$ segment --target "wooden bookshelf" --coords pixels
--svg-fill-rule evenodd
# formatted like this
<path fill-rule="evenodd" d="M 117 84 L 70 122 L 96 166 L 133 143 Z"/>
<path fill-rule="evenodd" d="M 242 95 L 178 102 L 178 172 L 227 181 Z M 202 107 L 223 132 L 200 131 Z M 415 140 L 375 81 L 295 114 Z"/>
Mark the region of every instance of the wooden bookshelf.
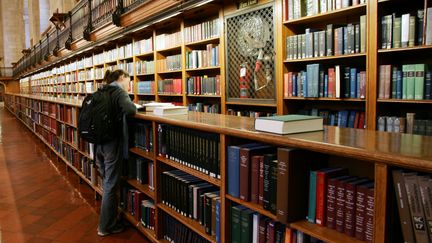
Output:
<path fill-rule="evenodd" d="M 366 57 L 366 54 L 362 53 L 356 53 L 354 54 L 347 54 L 331 56 L 327 56 L 310 58 L 303 58 L 291 60 L 285 60 L 284 63 L 289 63 L 308 62 L 318 62 L 322 61 L 340 59 L 349 58 L 353 58 Z"/>
<path fill-rule="evenodd" d="M 284 21 L 283 23 L 287 25 L 303 25 L 310 24 L 315 22 L 328 21 L 332 19 L 334 19 L 346 17 L 352 15 L 356 15 L 365 14 L 366 10 L 367 4 L 359 4 L 357 5 L 348 7 L 319 14 L 311 16 L 308 16 L 296 19 Z"/>
<path fill-rule="evenodd" d="M 128 179 L 127 182 L 130 185 L 142 192 L 147 196 L 154 200 L 155 200 L 155 192 L 148 187 L 150 186 L 141 184 L 135 179 Z"/>
<path fill-rule="evenodd" d="M 424 45 L 422 46 L 406 47 L 386 49 L 380 49 L 379 48 L 378 53 L 393 53 L 402 52 L 419 51 L 428 51 L 432 50 L 432 45 Z"/>
<path fill-rule="evenodd" d="M 227 199 L 238 204 L 245 206 L 253 210 L 258 213 L 274 220 L 276 220 L 276 215 L 275 215 L 268 211 L 264 209 L 261 205 L 257 205 L 257 204 L 241 200 L 228 194 L 226 194 L 225 197 Z"/>
<path fill-rule="evenodd" d="M 208 182 L 212 184 L 220 187 L 221 183 L 222 182 L 218 179 L 210 176 L 204 173 L 191 168 L 187 166 L 181 164 L 177 162 L 173 161 L 169 159 L 158 156 L 157 159 L 159 161 L 174 168 L 184 171 L 196 177 Z"/>
<path fill-rule="evenodd" d="M 156 231 L 147 228 L 142 225 L 140 221 L 139 223 L 130 213 L 123 211 L 122 210 L 122 214 L 124 218 L 125 218 L 138 230 L 150 240 L 155 243 L 160 242 L 156 237 L 155 232 Z"/>
<path fill-rule="evenodd" d="M 205 232 L 204 227 L 194 220 L 184 216 L 178 213 L 174 210 L 167 206 L 161 203 L 159 203 L 158 205 L 157 203 L 157 207 L 166 213 L 180 222 L 186 226 L 190 229 L 194 231 L 208 241 L 214 243 L 216 242 L 215 238 L 209 235 Z"/>
<path fill-rule="evenodd" d="M 331 243 L 338 243 L 342 242 L 359 243 L 363 242 L 365 241 L 356 240 L 358 239 L 346 235 L 335 230 L 331 229 L 315 224 L 313 224 L 305 220 L 303 220 L 298 222 L 292 223 L 289 226 L 293 229 L 295 229 L 305 233 L 326 242 Z"/>
<path fill-rule="evenodd" d="M 131 147 L 129 151 L 135 154 L 150 160 L 154 160 L 154 153 L 152 152 L 148 152 L 142 149 L 135 147 L 132 148 Z"/>

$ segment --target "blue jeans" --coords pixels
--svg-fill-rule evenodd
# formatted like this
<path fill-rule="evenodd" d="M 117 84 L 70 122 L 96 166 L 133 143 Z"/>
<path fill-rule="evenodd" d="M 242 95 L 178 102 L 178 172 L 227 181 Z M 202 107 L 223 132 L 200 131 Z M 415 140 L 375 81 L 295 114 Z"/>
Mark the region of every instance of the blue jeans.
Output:
<path fill-rule="evenodd" d="M 116 192 L 119 184 L 121 169 L 121 164 L 123 159 L 121 145 L 119 141 L 116 141 L 96 146 L 96 164 L 98 165 L 99 171 L 103 179 L 103 192 L 100 215 L 99 224 L 99 231 L 104 232 L 110 232 L 115 226 L 117 222 L 118 212 L 118 201 L 116 196 Z"/>

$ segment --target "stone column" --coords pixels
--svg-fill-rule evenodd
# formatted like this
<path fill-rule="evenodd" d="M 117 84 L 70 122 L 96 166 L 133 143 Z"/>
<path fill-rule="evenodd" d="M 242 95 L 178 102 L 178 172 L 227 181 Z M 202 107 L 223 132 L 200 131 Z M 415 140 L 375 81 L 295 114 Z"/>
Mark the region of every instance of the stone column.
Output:
<path fill-rule="evenodd" d="M 39 41 L 41 32 L 40 31 L 40 25 L 39 6 L 39 0 L 28 0 L 29 2 L 29 15 L 30 31 L 31 47 L 33 46 Z"/>
<path fill-rule="evenodd" d="M 11 66 L 11 63 L 19 60 L 22 55 L 21 51 L 25 48 L 25 35 L 24 31 L 23 8 L 23 1 L 15 1 L 1 0 L 2 19 L 1 19 L 3 38 L 3 46 L 4 60 L 3 62 L 5 66 Z"/>

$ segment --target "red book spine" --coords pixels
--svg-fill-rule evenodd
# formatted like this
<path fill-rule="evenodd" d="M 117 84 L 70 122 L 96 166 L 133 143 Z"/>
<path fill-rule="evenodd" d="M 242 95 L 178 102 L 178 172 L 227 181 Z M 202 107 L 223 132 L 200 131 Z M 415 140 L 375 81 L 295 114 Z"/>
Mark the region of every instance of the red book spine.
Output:
<path fill-rule="evenodd" d="M 330 98 L 334 98 L 335 96 L 335 69 L 333 68 L 329 68 L 328 71 L 328 97 Z"/>
<path fill-rule="evenodd" d="M 262 156 L 253 156 L 251 159 L 251 202 L 258 204 L 259 198 L 259 169 L 260 157 Z"/>
<path fill-rule="evenodd" d="M 365 215 L 366 203 L 366 192 L 367 188 L 363 187 L 359 187 L 356 194 L 356 208 L 355 212 L 356 216 L 355 223 L 355 237 L 360 240 L 364 240 Z"/>
<path fill-rule="evenodd" d="M 344 214 L 345 219 L 344 226 L 345 224 L 344 230 L 345 234 L 346 234 L 353 237 L 354 236 L 355 222 L 356 192 L 356 185 L 348 183 L 346 186 L 345 193 L 345 216 Z"/>
<path fill-rule="evenodd" d="M 240 179 L 241 177 L 240 184 L 240 199 L 245 201 L 249 201 L 250 199 L 250 168 L 249 151 L 244 149 L 240 149 Z"/>
<path fill-rule="evenodd" d="M 284 94 L 284 98 L 288 97 L 289 95 L 289 73 L 284 73 L 284 91 L 283 89 Z"/>
<path fill-rule="evenodd" d="M 259 205 L 263 205 L 264 183 L 264 157 L 262 156 L 260 156 L 259 167 L 259 183 L 258 190 L 259 188 L 258 195 L 258 203 Z"/>
<path fill-rule="evenodd" d="M 288 74 L 288 97 L 292 97 L 293 95 L 293 87 L 292 78 L 293 74 L 294 73 L 290 72 Z"/>
<path fill-rule="evenodd" d="M 327 215 L 326 226 L 329 228 L 334 229 L 335 227 L 335 217 L 336 197 L 336 190 L 337 180 L 335 179 L 330 179 L 328 180 L 327 191 Z"/>
<path fill-rule="evenodd" d="M 366 220 L 365 229 L 365 241 L 368 242 L 373 242 L 374 219 L 374 190 L 375 189 L 371 188 L 367 190 L 366 203 L 366 213 L 365 222 Z"/>
<path fill-rule="evenodd" d="M 269 221 L 267 225 L 267 241 L 265 242 L 276 242 L 274 241 L 275 229 L 275 222 L 273 221 Z"/>
<path fill-rule="evenodd" d="M 324 207 L 325 209 L 324 202 L 325 197 L 326 183 L 326 174 L 322 172 L 318 171 L 317 174 L 316 198 L 316 223 L 319 225 L 325 225 L 325 216 Z"/>
<path fill-rule="evenodd" d="M 266 227 L 267 219 L 264 217 L 260 217 L 259 221 L 259 225 L 258 240 L 259 243 L 266 243 Z"/>
<path fill-rule="evenodd" d="M 217 75 L 216 78 L 216 95 L 220 95 L 220 75 Z"/>
<path fill-rule="evenodd" d="M 336 214 L 335 227 L 337 231 L 342 232 L 344 231 L 344 227 L 345 203 L 345 184 L 347 184 L 343 181 L 338 181 L 336 189 Z"/>

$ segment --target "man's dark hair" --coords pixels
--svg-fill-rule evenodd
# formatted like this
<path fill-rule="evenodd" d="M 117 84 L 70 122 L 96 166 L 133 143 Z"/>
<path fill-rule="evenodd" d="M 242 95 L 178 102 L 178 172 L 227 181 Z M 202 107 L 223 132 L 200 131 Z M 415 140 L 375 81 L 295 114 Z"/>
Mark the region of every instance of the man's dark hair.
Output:
<path fill-rule="evenodd" d="M 122 69 L 118 69 L 114 71 L 107 70 L 105 73 L 104 79 L 107 84 L 109 84 L 116 81 L 122 76 L 127 77 L 125 78 L 129 77 L 129 74 L 123 70 Z"/>

